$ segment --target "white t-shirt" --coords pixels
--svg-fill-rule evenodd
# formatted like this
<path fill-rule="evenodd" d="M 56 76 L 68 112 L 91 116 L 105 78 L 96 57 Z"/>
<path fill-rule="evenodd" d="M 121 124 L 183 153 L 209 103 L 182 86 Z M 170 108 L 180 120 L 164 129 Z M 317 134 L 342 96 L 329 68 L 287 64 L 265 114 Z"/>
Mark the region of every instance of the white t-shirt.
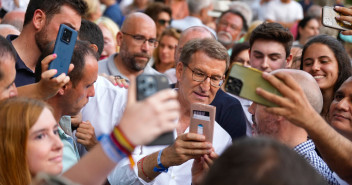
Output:
<path fill-rule="evenodd" d="M 303 19 L 303 10 L 300 4 L 293 0 L 290 1 L 292 2 L 288 3 L 283 3 L 280 1 L 272 1 L 267 4 L 264 16 L 266 20 L 268 19 L 279 22 L 287 22 L 285 23 L 294 22 Z"/>

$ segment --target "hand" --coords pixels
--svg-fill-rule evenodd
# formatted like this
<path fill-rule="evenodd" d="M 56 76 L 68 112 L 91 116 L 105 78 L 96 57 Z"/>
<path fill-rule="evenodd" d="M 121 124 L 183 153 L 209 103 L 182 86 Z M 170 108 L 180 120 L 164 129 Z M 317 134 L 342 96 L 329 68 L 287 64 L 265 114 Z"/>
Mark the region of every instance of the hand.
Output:
<path fill-rule="evenodd" d="M 64 73 L 54 78 L 53 77 L 56 73 L 57 75 L 57 71 L 56 69 L 52 69 L 48 70 L 49 66 L 49 63 L 57 57 L 57 55 L 55 54 L 51 54 L 44 58 L 41 63 L 42 67 L 42 70 L 41 79 L 38 83 L 39 88 L 41 93 L 47 93 L 42 97 L 46 97 L 46 99 L 48 99 L 53 96 L 56 95 L 60 88 L 64 86 L 70 81 L 70 77 L 68 76 Z M 74 66 L 71 63 L 69 67 L 69 72 L 73 70 Z"/>
<path fill-rule="evenodd" d="M 350 23 L 352 23 L 352 7 L 348 8 L 344 7 L 336 6 L 334 9 L 338 12 L 342 14 L 341 16 L 335 18 L 338 20 L 341 21 L 346 21 Z M 344 35 L 352 35 L 352 30 L 349 30 L 347 31 L 340 32 Z"/>
<path fill-rule="evenodd" d="M 128 82 L 124 79 L 119 76 L 111 76 L 104 73 L 100 74 L 100 76 L 102 76 L 109 80 L 113 85 L 125 88 L 127 89 L 129 86 Z"/>
<path fill-rule="evenodd" d="M 75 127 L 79 127 L 79 124 L 82 123 L 82 113 L 81 112 L 76 115 L 74 116 L 71 116 L 71 125 Z"/>
<path fill-rule="evenodd" d="M 218 158 L 218 155 L 215 153 L 213 148 L 212 147 L 212 151 L 209 155 L 205 155 L 201 157 L 195 158 L 194 162 L 193 163 L 191 171 L 192 173 L 192 183 L 193 185 L 197 185 L 201 184 L 201 183 L 209 170 L 210 166 L 212 166 L 214 160 Z"/>
<path fill-rule="evenodd" d="M 177 126 L 175 122 L 179 116 L 180 107 L 179 103 L 177 99 L 177 92 L 173 90 L 169 89 L 161 91 L 149 97 L 142 101 L 136 101 L 136 94 L 135 77 L 131 76 L 129 78 L 131 82 L 128 92 L 128 98 L 126 108 L 122 117 L 119 125 L 121 130 L 125 133 L 126 137 L 130 140 L 132 144 L 137 145 L 141 145 L 146 144 L 152 141 L 156 138 L 162 133 L 174 130 Z"/>
<path fill-rule="evenodd" d="M 80 123 L 77 129 L 76 135 L 77 139 L 77 142 L 85 146 L 86 150 L 88 151 L 94 147 L 98 142 L 96 138 L 94 128 L 89 121 L 82 121 L 82 123 Z"/>
<path fill-rule="evenodd" d="M 320 115 L 316 112 L 309 102 L 304 92 L 297 82 L 293 78 L 290 74 L 283 72 L 279 72 L 273 75 L 263 72 L 263 78 L 270 82 L 283 96 L 283 97 L 270 93 L 260 88 L 256 90 L 257 94 L 272 102 L 276 103 L 280 107 L 268 107 L 264 109 L 271 113 L 278 115 L 283 116 L 290 121 L 300 127 L 307 128 L 311 126 L 306 124 L 312 123 L 308 120 L 315 118 Z"/>
<path fill-rule="evenodd" d="M 161 158 L 162 160 L 162 164 L 166 164 L 164 165 L 168 167 L 170 166 L 174 166 L 182 164 L 187 161 L 207 154 L 210 154 L 212 150 L 212 144 L 208 142 L 205 141 L 205 136 L 203 135 L 198 134 L 194 133 L 187 133 L 178 136 L 173 144 L 165 149 L 164 150 Z"/>

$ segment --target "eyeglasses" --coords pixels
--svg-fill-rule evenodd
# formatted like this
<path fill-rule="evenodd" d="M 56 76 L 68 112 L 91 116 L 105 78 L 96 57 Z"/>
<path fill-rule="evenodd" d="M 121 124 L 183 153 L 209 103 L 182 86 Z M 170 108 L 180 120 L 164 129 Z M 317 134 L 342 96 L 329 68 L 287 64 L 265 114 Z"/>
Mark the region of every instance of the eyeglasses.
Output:
<path fill-rule="evenodd" d="M 160 19 L 156 21 L 159 23 L 159 24 L 164 26 L 166 23 L 169 25 L 171 24 L 171 20 Z"/>
<path fill-rule="evenodd" d="M 206 74 L 200 71 L 197 71 L 190 68 L 187 64 L 183 63 L 184 65 L 192 71 L 192 79 L 195 81 L 199 82 L 203 82 L 208 78 L 210 78 L 210 84 L 215 87 L 220 87 L 223 83 L 223 78 L 219 76 L 209 76 Z"/>
<path fill-rule="evenodd" d="M 229 26 L 233 31 L 241 31 L 239 27 L 236 25 L 229 23 L 225 21 L 219 21 L 219 25 L 225 27 Z"/>
<path fill-rule="evenodd" d="M 144 44 L 147 41 L 149 45 L 150 46 L 156 48 L 158 45 L 158 41 L 155 39 L 154 38 L 148 39 L 141 35 L 135 35 L 123 32 L 122 33 L 124 34 L 132 37 L 136 42 L 137 43 L 140 45 Z"/>

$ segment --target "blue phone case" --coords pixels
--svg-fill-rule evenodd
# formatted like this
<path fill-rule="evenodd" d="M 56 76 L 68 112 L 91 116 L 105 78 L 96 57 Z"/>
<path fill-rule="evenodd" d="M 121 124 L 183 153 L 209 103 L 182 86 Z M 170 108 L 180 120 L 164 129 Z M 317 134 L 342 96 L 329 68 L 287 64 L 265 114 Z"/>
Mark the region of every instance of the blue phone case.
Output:
<path fill-rule="evenodd" d="M 53 53 L 57 54 L 57 58 L 52 61 L 49 65 L 49 69 L 57 69 L 57 74 L 53 77 L 56 77 L 63 73 L 67 74 L 73 53 L 75 45 L 77 38 L 77 31 L 74 30 L 66 25 L 62 24 L 61 23 L 55 43 L 54 49 Z"/>

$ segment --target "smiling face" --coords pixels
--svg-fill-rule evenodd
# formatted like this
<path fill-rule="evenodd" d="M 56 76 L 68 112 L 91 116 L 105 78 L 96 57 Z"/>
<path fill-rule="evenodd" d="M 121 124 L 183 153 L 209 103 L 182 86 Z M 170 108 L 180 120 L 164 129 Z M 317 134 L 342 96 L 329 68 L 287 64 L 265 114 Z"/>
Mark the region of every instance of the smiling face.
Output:
<path fill-rule="evenodd" d="M 191 69 L 196 72 L 205 74 L 208 76 L 214 76 L 223 77 L 226 69 L 226 61 L 222 60 L 219 60 L 211 58 L 201 51 L 198 51 L 190 57 L 189 68 L 184 65 L 182 61 L 177 64 L 176 73 L 177 79 L 179 83 L 179 94 L 182 107 L 183 106 L 190 107 L 190 104 L 197 103 L 210 104 L 213 100 L 219 88 L 220 87 L 215 87 L 210 84 L 210 78 L 207 78 L 205 81 L 201 82 L 194 81 L 192 77 L 192 73 Z"/>
<path fill-rule="evenodd" d="M 255 68 L 262 71 L 270 72 L 277 69 L 281 69 L 286 67 L 290 58 L 286 58 L 286 52 L 284 47 L 281 43 L 274 41 L 259 39 L 254 42 L 249 52 L 250 58 L 249 64 L 254 68 Z"/>
<path fill-rule="evenodd" d="M 334 98 L 330 106 L 329 113 L 330 125 L 340 133 L 350 139 L 352 139 L 352 78 L 348 78 L 341 86 L 337 91 L 335 94 Z"/>
<path fill-rule="evenodd" d="M 35 176 L 38 172 L 42 172 L 54 175 L 57 175 L 61 173 L 62 169 L 63 144 L 60 139 L 58 133 L 58 125 L 55 120 L 50 110 L 46 108 L 44 108 L 37 121 L 30 129 L 29 131 L 27 143 L 27 151 L 26 151 L 29 168 L 32 176 Z"/>
<path fill-rule="evenodd" d="M 338 78 L 338 63 L 336 58 L 332 50 L 327 46 L 323 44 L 319 43 L 314 43 L 308 47 L 302 57 L 303 57 L 303 70 L 309 73 L 314 77 L 318 84 L 321 90 L 328 90 L 333 89 L 336 82 Z"/>
<path fill-rule="evenodd" d="M 51 42 L 56 40 L 57 35 L 60 25 L 61 24 L 65 24 L 77 31 L 80 29 L 81 21 L 81 17 L 75 10 L 70 7 L 66 5 L 65 5 L 63 6 L 62 6 L 59 13 L 58 14 L 54 14 L 52 18 L 50 20 L 46 19 L 44 24 L 40 31 L 35 34 L 35 39 L 36 43 L 41 51 L 43 51 L 47 45 Z"/>

